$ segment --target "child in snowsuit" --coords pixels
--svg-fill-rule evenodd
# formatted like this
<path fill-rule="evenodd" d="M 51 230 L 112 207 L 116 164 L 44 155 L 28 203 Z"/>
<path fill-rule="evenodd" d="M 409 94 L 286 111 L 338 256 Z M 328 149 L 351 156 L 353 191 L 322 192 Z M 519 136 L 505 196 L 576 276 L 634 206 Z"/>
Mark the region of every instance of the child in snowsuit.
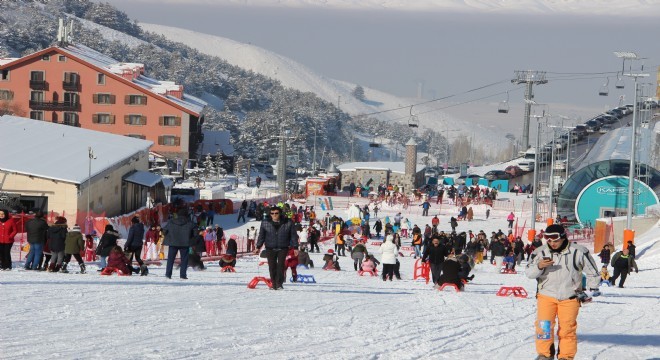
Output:
<path fill-rule="evenodd" d="M 334 252 L 332 249 L 329 249 L 327 253 L 324 255 L 323 260 L 325 264 L 324 264 L 323 268 L 324 270 L 331 269 L 340 270 L 339 261 L 338 263 L 339 258 Z"/>
<path fill-rule="evenodd" d="M 376 266 L 374 262 L 373 263 L 372 258 L 370 255 L 366 255 L 364 261 L 362 261 L 361 268 L 359 268 L 363 271 L 369 271 L 374 272 L 376 268 Z"/>
<path fill-rule="evenodd" d="M 284 281 L 286 281 L 286 274 L 287 268 L 291 269 L 292 276 L 292 280 L 293 282 L 297 282 L 297 275 L 298 255 L 298 251 L 294 249 L 289 249 L 285 259 L 285 272 Z"/>
<path fill-rule="evenodd" d="M 309 268 L 314 268 L 314 266 L 313 262 L 310 258 L 308 252 L 306 248 L 301 248 L 301 249 L 298 253 L 298 264 L 302 264 L 308 267 Z"/>
<path fill-rule="evenodd" d="M 101 275 L 110 275 L 114 272 L 120 272 L 121 275 L 130 275 L 133 273 L 129 269 L 131 266 L 130 262 L 124 253 L 120 246 L 115 246 L 110 252 L 107 262 L 107 265 L 102 272 Z"/>
<path fill-rule="evenodd" d="M 509 252 L 509 254 L 508 255 L 504 257 L 503 261 L 505 265 L 507 270 L 514 270 L 515 268 L 515 257 L 513 252 Z"/>
<path fill-rule="evenodd" d="M 610 276 L 607 267 L 607 265 L 603 265 L 601 270 L 600 273 L 601 278 L 601 282 L 607 281 L 609 284 Z"/>

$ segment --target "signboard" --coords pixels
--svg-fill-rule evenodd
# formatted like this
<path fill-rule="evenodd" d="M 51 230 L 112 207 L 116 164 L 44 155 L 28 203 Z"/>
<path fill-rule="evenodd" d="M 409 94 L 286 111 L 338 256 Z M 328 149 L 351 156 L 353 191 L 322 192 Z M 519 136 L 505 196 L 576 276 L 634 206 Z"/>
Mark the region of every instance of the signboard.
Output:
<path fill-rule="evenodd" d="M 595 224 L 595 219 L 602 217 L 604 214 L 612 216 L 627 213 L 628 199 L 628 189 L 629 181 L 627 176 L 609 176 L 594 181 L 587 185 L 579 194 L 576 199 L 575 206 L 575 211 L 577 220 L 582 223 L 586 223 Z M 644 214 L 646 207 L 659 203 L 658 197 L 652 189 L 647 185 L 635 179 L 634 188 L 633 210 L 634 214 Z"/>

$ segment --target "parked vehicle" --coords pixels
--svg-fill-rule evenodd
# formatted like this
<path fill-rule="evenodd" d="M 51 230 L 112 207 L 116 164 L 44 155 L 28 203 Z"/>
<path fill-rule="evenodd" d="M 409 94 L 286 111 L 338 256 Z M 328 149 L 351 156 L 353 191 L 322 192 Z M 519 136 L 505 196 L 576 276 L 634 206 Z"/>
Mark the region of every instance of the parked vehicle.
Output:
<path fill-rule="evenodd" d="M 518 163 L 518 167 L 524 172 L 529 172 L 534 171 L 534 166 L 535 162 L 532 160 L 524 160 Z"/>
<path fill-rule="evenodd" d="M 509 165 L 511 166 L 506 167 L 504 171 L 512 177 L 517 177 L 522 175 L 523 174 L 523 170 L 518 166 L 514 165 Z"/>
<path fill-rule="evenodd" d="M 608 132 L 613 129 L 612 125 L 606 124 L 607 125 L 603 125 L 599 130 L 599 133 L 604 134 Z"/>
<path fill-rule="evenodd" d="M 475 184 L 476 182 L 480 177 L 479 175 L 473 174 L 469 174 L 471 175 L 466 175 L 458 177 L 454 182 L 458 185 L 462 185 L 466 184 L 466 180 L 469 179 L 473 179 L 471 184 Z"/>
<path fill-rule="evenodd" d="M 492 170 L 487 172 L 484 176 L 485 179 L 490 180 L 507 180 L 511 178 L 510 174 L 504 171 L 500 170 Z"/>

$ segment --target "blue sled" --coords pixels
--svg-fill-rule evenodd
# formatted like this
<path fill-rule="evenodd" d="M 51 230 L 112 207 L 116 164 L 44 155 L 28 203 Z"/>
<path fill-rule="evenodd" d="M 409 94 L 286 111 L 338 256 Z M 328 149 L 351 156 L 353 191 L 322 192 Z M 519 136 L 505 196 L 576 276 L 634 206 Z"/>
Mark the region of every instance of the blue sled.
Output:
<path fill-rule="evenodd" d="M 607 280 L 602 280 L 599 284 L 599 286 L 606 285 L 609 287 L 611 287 L 612 286 L 610 282 Z"/>
<path fill-rule="evenodd" d="M 311 283 L 316 283 L 315 279 L 313 275 L 304 275 L 298 274 L 297 277 L 297 282 L 300 283 L 308 284 Z M 293 277 L 290 277 L 290 282 L 293 282 Z"/>

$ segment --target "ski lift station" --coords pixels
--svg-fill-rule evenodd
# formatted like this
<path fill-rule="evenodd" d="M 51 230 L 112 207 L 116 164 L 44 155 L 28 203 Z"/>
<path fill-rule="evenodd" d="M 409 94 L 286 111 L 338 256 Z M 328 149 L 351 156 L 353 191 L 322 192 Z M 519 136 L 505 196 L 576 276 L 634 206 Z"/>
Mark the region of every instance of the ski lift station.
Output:
<path fill-rule="evenodd" d="M 557 202 L 557 212 L 561 217 L 565 216 L 571 221 L 594 225 L 596 219 L 623 216 L 627 215 L 629 177 L 632 127 L 624 127 L 610 131 L 602 136 L 560 190 Z M 633 192 L 633 216 L 644 215 L 647 207 L 658 204 L 660 192 L 660 178 L 658 152 L 660 145 L 660 123 L 653 128 L 639 128 L 637 151 L 635 165 L 635 178 Z"/>

